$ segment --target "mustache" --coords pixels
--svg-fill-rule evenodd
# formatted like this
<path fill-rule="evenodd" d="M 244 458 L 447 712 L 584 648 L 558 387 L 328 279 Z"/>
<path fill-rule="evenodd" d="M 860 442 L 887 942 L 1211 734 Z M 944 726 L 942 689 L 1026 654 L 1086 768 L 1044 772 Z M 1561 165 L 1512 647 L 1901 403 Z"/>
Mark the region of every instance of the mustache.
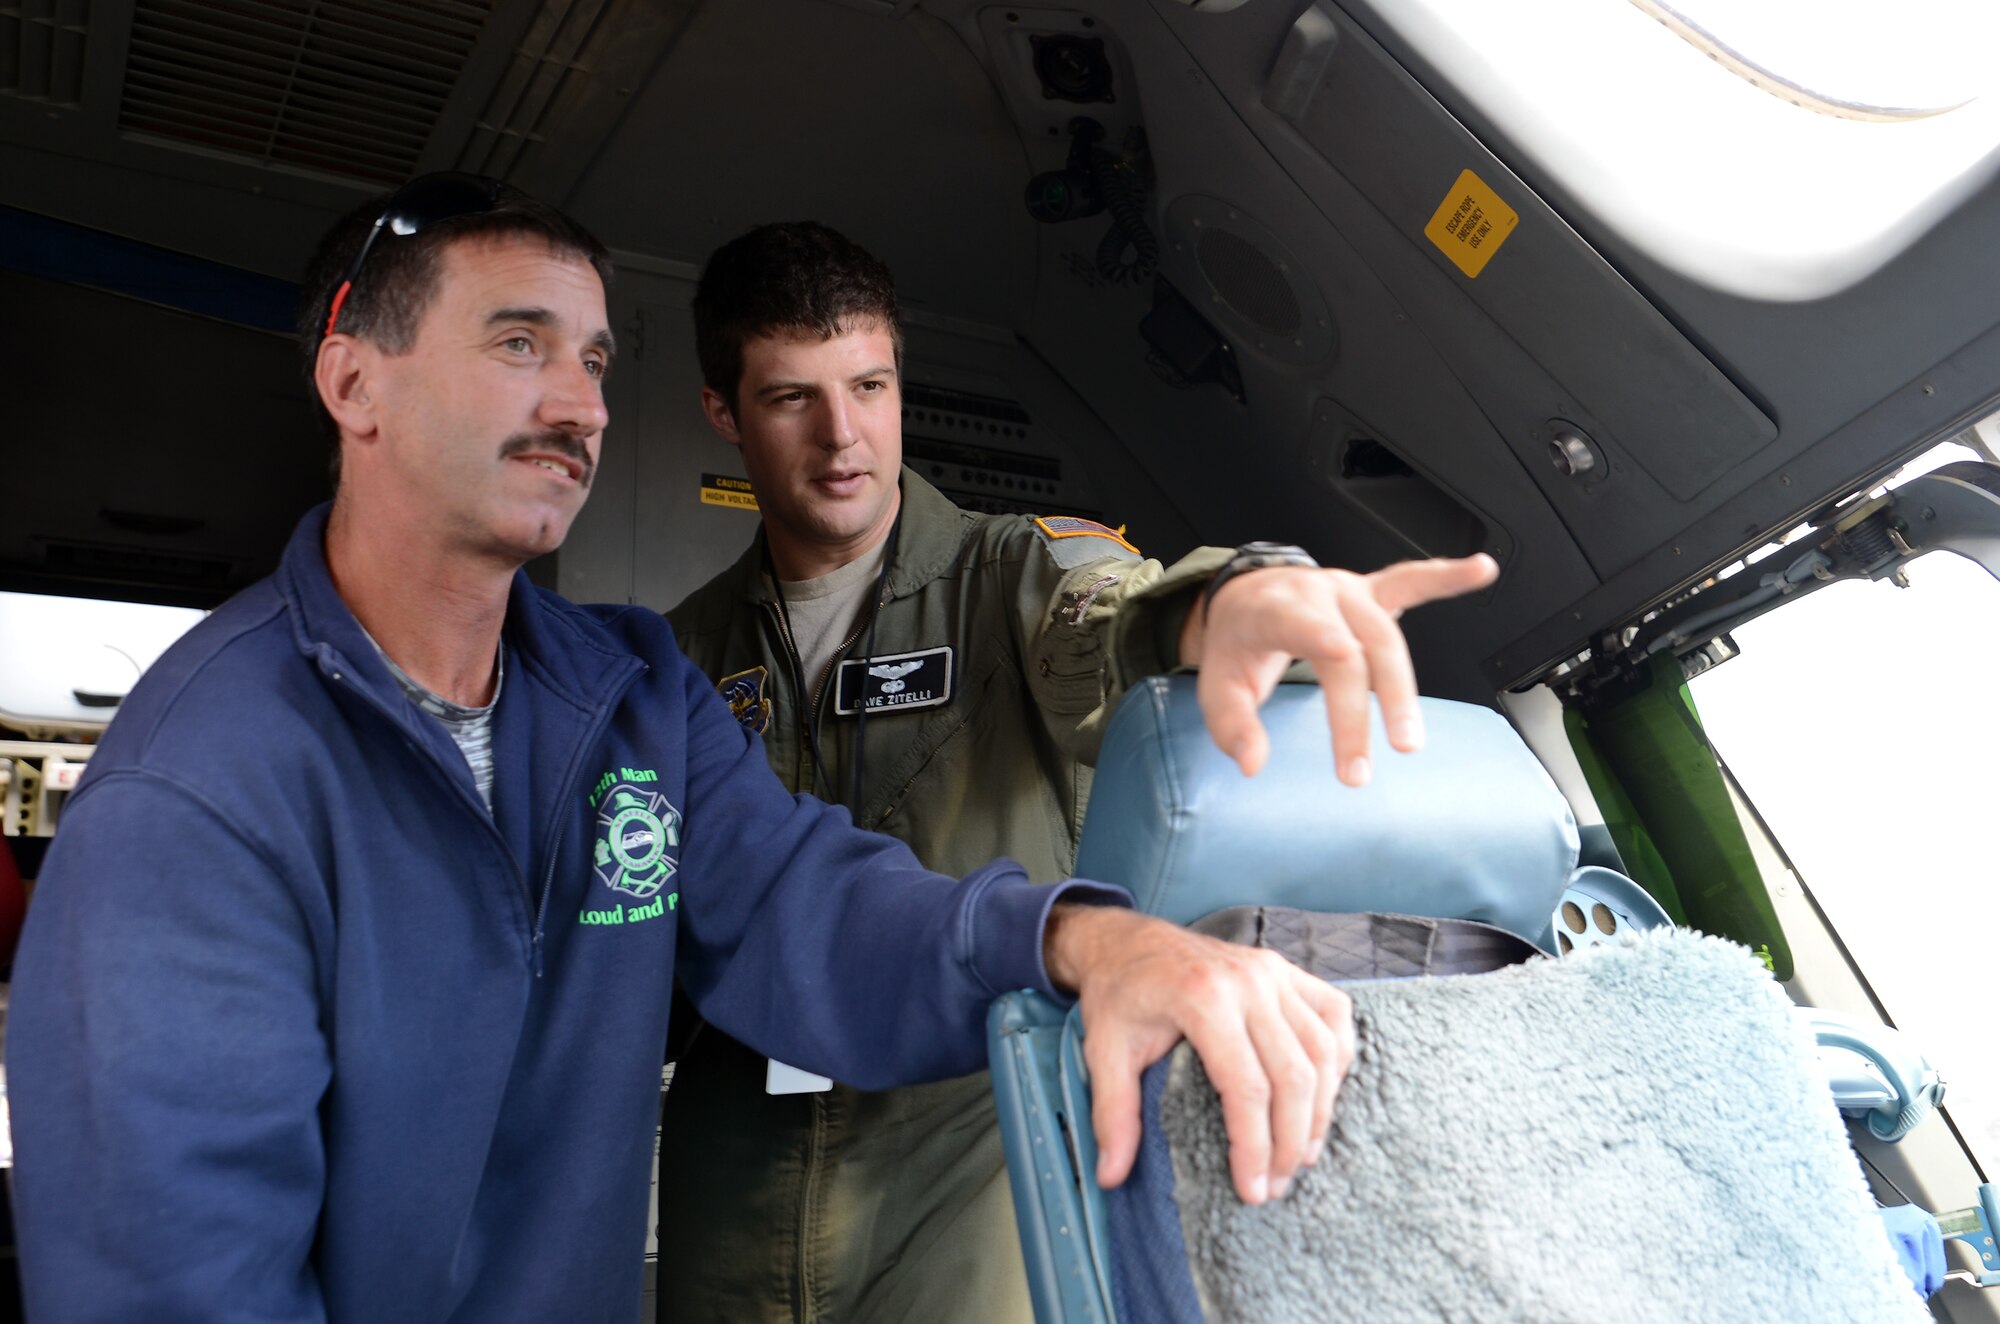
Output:
<path fill-rule="evenodd" d="M 595 465 L 584 443 L 569 433 L 558 430 L 550 430 L 539 434 L 515 434 L 502 444 L 499 455 L 502 460 L 526 454 L 554 454 L 576 462 L 580 468 L 579 485 L 586 490 L 590 487 L 594 476 Z"/>

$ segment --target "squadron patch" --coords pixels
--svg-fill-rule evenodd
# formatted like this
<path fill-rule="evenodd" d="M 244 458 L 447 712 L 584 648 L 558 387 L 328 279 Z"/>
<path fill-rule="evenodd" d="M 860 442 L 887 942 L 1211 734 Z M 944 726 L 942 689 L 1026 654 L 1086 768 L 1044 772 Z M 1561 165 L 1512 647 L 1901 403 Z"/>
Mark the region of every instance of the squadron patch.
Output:
<path fill-rule="evenodd" d="M 841 662 L 835 681 L 834 712 L 843 716 L 857 713 L 864 707 L 870 712 L 897 710 L 943 706 L 952 698 L 955 675 L 953 647 L 943 646 L 931 649 Z"/>
<path fill-rule="evenodd" d="M 773 706 L 764 691 L 768 670 L 760 665 L 722 678 L 717 684 L 718 693 L 728 702 L 732 714 L 745 730 L 759 735 L 767 728 Z"/>
<path fill-rule="evenodd" d="M 1030 521 L 1042 537 L 1052 558 L 1064 569 L 1070 569 L 1092 560 L 1119 555 L 1119 551 L 1103 546 L 1107 541 L 1123 552 L 1136 556 L 1141 555 L 1138 549 L 1117 530 L 1095 521 L 1073 516 L 1041 516 Z"/>

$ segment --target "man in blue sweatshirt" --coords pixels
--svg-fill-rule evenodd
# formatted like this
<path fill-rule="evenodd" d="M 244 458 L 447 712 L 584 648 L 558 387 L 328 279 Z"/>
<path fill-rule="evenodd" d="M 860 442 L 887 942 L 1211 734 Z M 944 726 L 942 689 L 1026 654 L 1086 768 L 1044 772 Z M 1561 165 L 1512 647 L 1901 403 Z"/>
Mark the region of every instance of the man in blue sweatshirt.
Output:
<path fill-rule="evenodd" d="M 66 809 L 16 962 L 8 1045 L 22 1275 L 31 1316 L 62 1321 L 629 1321 L 637 1315 L 659 1055 L 676 975 L 709 1021 L 779 1059 L 871 1089 L 961 1074 L 981 1065 L 983 1011 L 996 993 L 1023 986 L 1080 998 L 1088 1023 L 1104 1182 L 1122 1180 L 1138 1143 L 1137 1072 L 1185 1034 L 1222 1090 L 1238 1192 L 1262 1201 L 1316 1155 L 1353 1045 L 1346 999 L 1266 953 L 1209 942 L 1119 908 L 1120 894 L 1084 882 L 1037 888 L 1004 861 L 955 881 L 924 871 L 901 843 L 852 828 L 844 812 L 782 790 L 759 747 L 649 609 L 579 607 L 532 586 L 519 567 L 559 545 L 589 488 L 607 419 L 600 384 L 613 359 L 602 246 L 562 215 L 485 179 L 431 175 L 336 226 L 309 273 L 304 349 L 338 437 L 338 496 L 303 520 L 276 574 L 223 606 L 157 663 L 125 704 Z"/>

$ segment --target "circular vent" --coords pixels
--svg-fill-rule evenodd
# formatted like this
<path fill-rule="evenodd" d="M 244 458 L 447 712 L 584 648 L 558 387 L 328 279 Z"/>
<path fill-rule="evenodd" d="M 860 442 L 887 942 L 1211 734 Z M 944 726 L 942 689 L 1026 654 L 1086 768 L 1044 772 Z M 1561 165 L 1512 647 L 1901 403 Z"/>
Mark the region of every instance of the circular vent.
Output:
<path fill-rule="evenodd" d="M 1165 212 L 1169 274 L 1205 315 L 1225 330 L 1236 349 L 1255 351 L 1277 361 L 1303 366 L 1323 364 L 1335 351 L 1336 333 L 1328 306 L 1304 264 L 1266 229 L 1235 206 L 1214 197 L 1191 194 L 1174 199 Z"/>
<path fill-rule="evenodd" d="M 1226 302 L 1244 317 L 1274 335 L 1290 337 L 1297 333 L 1301 321 L 1299 305 L 1284 277 L 1273 262 L 1248 241 L 1231 232 L 1204 228 L 1197 242 L 1197 258 L 1205 277 Z"/>

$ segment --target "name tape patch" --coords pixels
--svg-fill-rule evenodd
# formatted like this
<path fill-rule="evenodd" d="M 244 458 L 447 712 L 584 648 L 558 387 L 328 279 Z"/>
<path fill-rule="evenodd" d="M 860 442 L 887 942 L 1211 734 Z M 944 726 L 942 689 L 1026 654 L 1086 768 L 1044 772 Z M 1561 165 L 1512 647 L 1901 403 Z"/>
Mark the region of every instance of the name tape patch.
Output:
<path fill-rule="evenodd" d="M 951 700 L 955 678 L 953 648 L 949 645 L 926 650 L 841 662 L 835 681 L 834 708 L 835 714 L 848 715 L 860 712 L 864 706 L 871 712 L 943 706 Z"/>

